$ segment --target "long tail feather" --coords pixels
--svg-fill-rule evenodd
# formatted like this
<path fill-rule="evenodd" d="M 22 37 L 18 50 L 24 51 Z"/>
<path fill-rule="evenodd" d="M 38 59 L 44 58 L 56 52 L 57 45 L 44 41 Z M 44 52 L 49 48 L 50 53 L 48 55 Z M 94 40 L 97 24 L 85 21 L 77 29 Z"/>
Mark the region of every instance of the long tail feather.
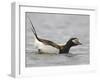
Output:
<path fill-rule="evenodd" d="M 36 38 L 38 39 L 38 37 L 35 29 L 30 18 L 27 16 L 28 17 L 32 27 L 31 28 L 32 31 Z"/>

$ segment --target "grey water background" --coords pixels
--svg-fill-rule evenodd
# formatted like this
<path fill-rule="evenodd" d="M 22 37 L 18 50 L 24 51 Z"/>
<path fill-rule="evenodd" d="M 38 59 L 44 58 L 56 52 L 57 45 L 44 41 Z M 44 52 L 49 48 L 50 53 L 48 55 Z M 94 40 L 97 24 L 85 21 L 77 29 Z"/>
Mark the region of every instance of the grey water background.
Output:
<path fill-rule="evenodd" d="M 57 14 L 45 13 L 41 13 L 28 12 L 24 13 L 26 14 L 25 20 L 26 26 L 25 45 L 25 63 L 26 67 L 43 66 L 49 66 L 66 65 L 76 65 L 85 64 L 89 64 L 90 60 L 89 51 L 89 25 L 90 19 L 89 15 L 71 14 Z M 75 37 L 79 38 L 79 39 L 82 44 L 82 45 L 74 47 L 71 48 L 70 53 L 74 55 L 71 57 L 66 56 L 66 54 L 57 54 L 59 55 L 53 54 L 38 54 L 37 52 L 37 48 L 35 48 L 34 43 L 34 34 L 33 34 L 31 29 L 31 25 L 27 16 L 30 17 L 31 20 L 36 30 L 38 37 L 45 39 L 51 40 L 52 41 L 58 44 L 65 44 L 71 37 Z"/>

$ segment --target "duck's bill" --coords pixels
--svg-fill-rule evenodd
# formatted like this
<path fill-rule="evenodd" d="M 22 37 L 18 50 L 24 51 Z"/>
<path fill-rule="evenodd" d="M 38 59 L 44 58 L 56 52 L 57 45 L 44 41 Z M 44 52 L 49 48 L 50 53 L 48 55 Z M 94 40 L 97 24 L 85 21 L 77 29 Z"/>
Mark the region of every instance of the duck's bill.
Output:
<path fill-rule="evenodd" d="M 78 45 L 82 45 L 82 43 L 78 42 Z"/>

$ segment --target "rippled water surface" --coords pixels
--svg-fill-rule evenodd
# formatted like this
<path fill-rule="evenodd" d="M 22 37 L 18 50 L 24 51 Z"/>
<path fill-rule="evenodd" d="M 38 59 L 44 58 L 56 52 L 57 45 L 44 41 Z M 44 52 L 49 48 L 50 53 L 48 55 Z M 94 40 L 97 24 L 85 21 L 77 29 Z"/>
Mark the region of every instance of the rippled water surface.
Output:
<path fill-rule="evenodd" d="M 87 15 L 82 15 L 62 14 L 54 14 L 38 13 L 26 13 L 26 42 L 25 40 L 26 50 L 25 61 L 26 67 L 43 66 L 49 66 L 66 65 L 76 65 L 85 64 L 89 64 L 89 16 Z M 75 47 L 71 48 L 70 52 L 71 54 L 71 56 L 70 56 L 66 54 L 57 54 L 59 55 L 53 54 L 39 54 L 38 55 L 37 50 L 34 46 L 34 35 L 31 30 L 31 25 L 27 17 L 28 16 L 29 16 L 35 28 L 37 33 L 40 38 L 47 39 L 59 44 L 63 44 L 67 42 L 71 37 L 78 37 L 82 45 Z"/>

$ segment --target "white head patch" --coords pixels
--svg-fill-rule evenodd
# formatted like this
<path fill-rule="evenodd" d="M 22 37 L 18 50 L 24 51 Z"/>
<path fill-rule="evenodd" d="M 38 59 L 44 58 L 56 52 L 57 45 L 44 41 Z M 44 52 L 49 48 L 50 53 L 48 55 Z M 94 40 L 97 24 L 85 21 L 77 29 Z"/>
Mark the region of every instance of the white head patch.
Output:
<path fill-rule="evenodd" d="M 79 40 L 77 39 L 75 39 L 71 41 L 74 43 L 77 44 L 79 43 Z"/>

